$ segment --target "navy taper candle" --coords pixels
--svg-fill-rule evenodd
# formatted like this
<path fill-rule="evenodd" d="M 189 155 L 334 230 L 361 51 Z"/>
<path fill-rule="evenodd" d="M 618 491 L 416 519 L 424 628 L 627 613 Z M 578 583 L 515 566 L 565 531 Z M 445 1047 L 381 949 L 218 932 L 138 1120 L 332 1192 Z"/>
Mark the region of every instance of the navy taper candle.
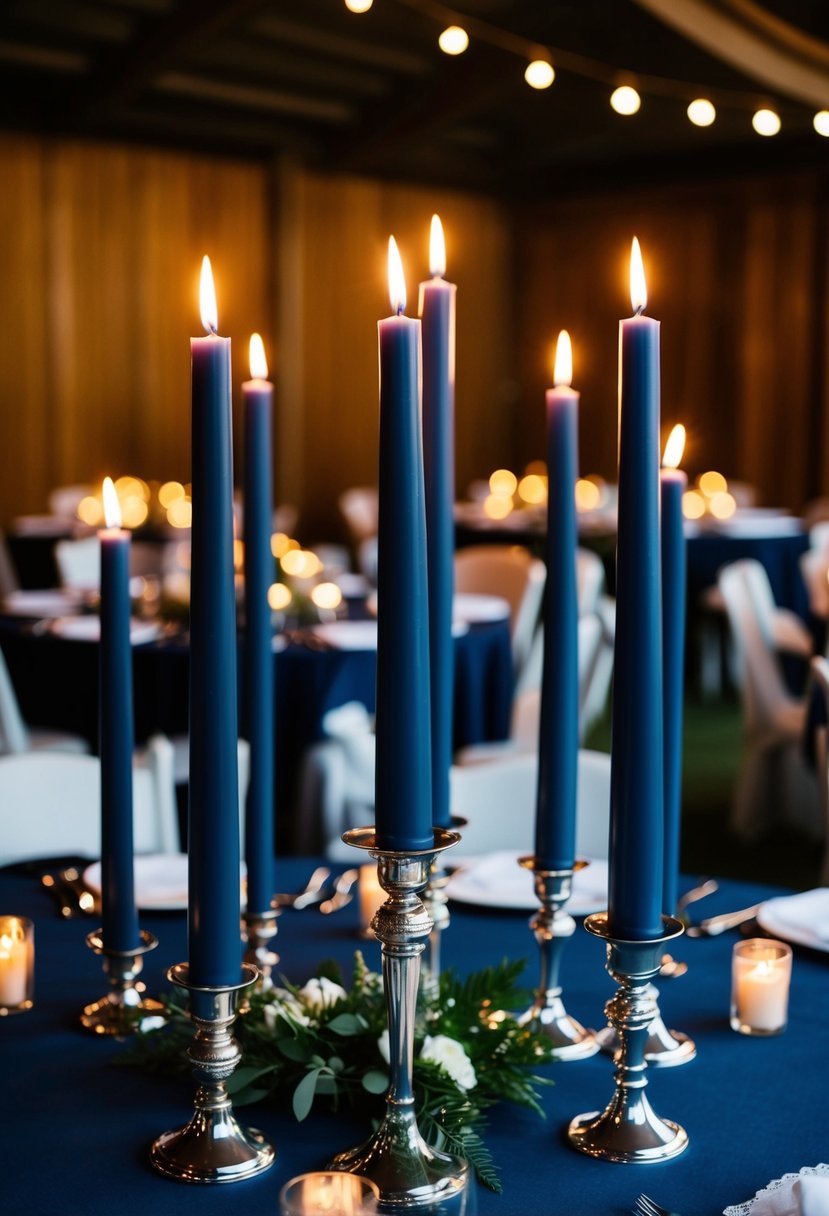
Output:
<path fill-rule="evenodd" d="M 202 273 L 202 320 L 209 336 L 191 339 L 192 373 L 192 533 L 190 628 L 190 758 L 188 827 L 189 843 L 189 890 L 188 931 L 190 982 L 195 986 L 224 986 L 239 983 L 241 973 L 240 900 L 240 835 L 238 806 L 236 624 L 233 549 L 233 476 L 231 416 L 231 340 L 216 336 L 217 320 L 208 259 Z"/>
<path fill-rule="evenodd" d="M 129 583 L 130 533 L 121 529 L 117 496 L 111 480 L 106 478 L 103 491 L 107 528 L 100 532 L 100 636 L 99 663 L 99 728 L 101 783 L 102 940 L 106 949 L 127 952 L 139 946 L 139 929 L 134 887 L 133 804 L 133 753 L 134 735 Z"/>
<path fill-rule="evenodd" d="M 617 583 L 612 736 L 611 804 L 609 863 L 609 927 L 612 936 L 624 940 L 644 940 L 660 936 L 664 855 L 663 728 L 661 563 L 659 517 L 659 431 L 660 397 L 659 323 L 640 314 L 647 300 L 638 243 L 635 239 L 631 262 L 631 291 L 636 315 L 620 323 Z"/>
<path fill-rule="evenodd" d="M 423 443 L 428 571 L 432 779 L 432 816 L 435 826 L 450 827 L 449 777 L 452 760 L 454 657 L 452 626 L 454 583 L 454 492 L 455 307 L 456 286 L 445 281 L 445 245 L 439 217 L 433 215 L 430 245 L 431 280 L 420 284 L 419 306 L 422 328 L 423 400 Z"/>
<path fill-rule="evenodd" d="M 577 530 L 575 500 L 577 469 L 577 420 L 578 394 L 571 389 L 572 359 L 569 335 L 563 330 L 558 341 L 555 369 L 555 387 L 546 393 L 547 429 L 548 494 L 546 556 L 547 571 L 544 616 L 544 650 L 539 737 L 539 759 L 536 816 L 535 854 L 543 869 L 571 869 L 575 859 L 579 697 L 578 692 L 578 609 L 576 567 Z"/>
<path fill-rule="evenodd" d="M 664 824 L 663 913 L 674 916 L 678 893 L 681 814 L 682 756 L 687 566 L 687 556 L 682 507 L 683 494 L 687 486 L 687 476 L 676 467 L 663 467 L 660 477 L 661 515 L 663 665 L 664 741 Z M 666 466 L 680 463 L 685 429 L 678 425 L 672 432 L 663 462 Z M 673 442 L 677 442 L 678 452 L 669 451 Z"/>
<path fill-rule="evenodd" d="M 247 872 L 247 907 L 250 914 L 270 911 L 274 887 L 274 722 L 275 708 L 273 634 L 268 592 L 275 573 L 271 544 L 273 512 L 272 435 L 272 385 L 267 379 L 268 370 L 261 338 L 255 333 L 250 341 L 250 367 L 252 379 L 243 384 L 244 424 L 244 535 L 245 617 L 244 728 L 250 747 L 250 779 L 247 797 L 245 828 L 245 857 Z"/>
<path fill-rule="evenodd" d="M 421 431 L 420 386 L 421 322 L 402 315 L 405 307 L 405 283 L 396 244 L 389 239 L 389 285 L 394 315 L 378 322 L 380 385 L 378 571 L 378 622 L 375 803 L 377 844 L 380 849 L 407 851 L 429 848 L 433 841 L 431 801 L 431 739 L 428 600 L 425 501 Z"/>

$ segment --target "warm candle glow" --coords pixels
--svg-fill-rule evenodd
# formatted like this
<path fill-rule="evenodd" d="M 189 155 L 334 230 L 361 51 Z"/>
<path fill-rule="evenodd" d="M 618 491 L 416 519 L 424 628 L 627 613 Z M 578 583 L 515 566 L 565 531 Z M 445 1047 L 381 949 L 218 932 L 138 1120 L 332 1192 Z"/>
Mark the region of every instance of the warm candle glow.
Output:
<path fill-rule="evenodd" d="M 430 238 L 430 272 L 433 277 L 443 277 L 446 270 L 446 250 L 444 233 L 442 224 L 438 215 L 434 214 L 431 219 Z"/>
<path fill-rule="evenodd" d="M 525 81 L 531 87 L 538 90 L 542 90 L 551 86 L 555 79 L 555 72 L 551 63 L 547 60 L 537 59 L 530 62 L 525 69 Z"/>
<path fill-rule="evenodd" d="M 678 469 L 683 456 L 686 438 L 686 428 L 681 424 L 676 424 L 671 431 L 665 446 L 662 464 L 665 469 Z"/>
<path fill-rule="evenodd" d="M 647 291 L 640 245 L 637 236 L 632 241 L 630 263 L 630 290 L 632 307 L 635 313 L 641 313 L 647 305 Z"/>
<path fill-rule="evenodd" d="M 567 329 L 560 331 L 557 343 L 554 368 L 554 383 L 555 387 L 563 386 L 567 387 L 571 386 L 573 372 L 572 349 L 571 340 Z"/>
<path fill-rule="evenodd" d="M 263 341 L 259 333 L 255 333 L 250 336 L 249 351 L 250 374 L 253 379 L 267 380 L 268 375 L 268 366 Z"/>
<path fill-rule="evenodd" d="M 120 528 L 122 524 L 122 519 L 119 499 L 111 477 L 106 477 L 103 482 L 102 496 L 103 500 L 104 516 L 107 528 Z"/>
<path fill-rule="evenodd" d="M 695 125 L 699 127 L 708 127 L 716 120 L 716 108 L 708 99 L 702 98 L 697 98 L 691 102 L 687 108 L 687 115 L 690 121 Z"/>
<path fill-rule="evenodd" d="M 637 90 L 631 86 L 624 85 L 615 89 L 610 98 L 610 103 L 615 112 L 627 116 L 637 113 L 641 105 L 641 99 Z"/>
<path fill-rule="evenodd" d="M 444 29 L 439 36 L 438 42 L 441 50 L 445 53 L 452 56 L 462 54 L 467 48 L 469 44 L 469 38 L 467 33 L 461 26 L 453 25 Z"/>
<path fill-rule="evenodd" d="M 406 282 L 402 262 L 397 244 L 394 237 L 390 235 L 388 249 L 388 276 L 389 294 L 392 312 L 396 314 L 404 313 L 406 305 Z"/>
<path fill-rule="evenodd" d="M 211 265 L 209 257 L 205 255 L 202 262 L 200 285 L 200 310 L 202 325 L 207 333 L 217 333 L 218 327 L 217 304 Z"/>

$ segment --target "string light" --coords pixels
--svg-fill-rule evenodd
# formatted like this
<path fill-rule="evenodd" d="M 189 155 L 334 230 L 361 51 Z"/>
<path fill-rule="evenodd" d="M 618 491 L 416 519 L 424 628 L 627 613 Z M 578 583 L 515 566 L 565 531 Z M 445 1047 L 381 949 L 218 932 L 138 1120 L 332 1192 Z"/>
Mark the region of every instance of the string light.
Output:
<path fill-rule="evenodd" d="M 438 39 L 439 48 L 446 54 L 455 56 L 461 54 L 468 48 L 469 38 L 466 30 L 459 26 L 453 25 L 444 29 Z"/>
<path fill-rule="evenodd" d="M 762 108 L 755 112 L 752 119 L 752 126 L 756 133 L 762 136 L 768 137 L 776 135 L 781 130 L 781 122 L 777 112 L 767 108 Z"/>
<path fill-rule="evenodd" d="M 829 111 L 825 110 L 821 110 L 814 115 L 813 122 L 813 127 L 818 134 L 825 137 L 829 136 Z"/>
<path fill-rule="evenodd" d="M 635 114 L 641 107 L 641 98 L 636 89 L 631 86 L 625 85 L 616 88 L 611 95 L 610 102 L 612 108 L 621 115 L 629 116 Z"/>
<path fill-rule="evenodd" d="M 361 14 L 370 10 L 374 0 L 345 0 L 346 7 L 351 13 Z"/>
<path fill-rule="evenodd" d="M 690 121 L 695 125 L 699 127 L 707 127 L 713 124 L 716 118 L 716 107 L 707 99 L 701 98 L 697 98 L 690 103 L 687 109 L 687 115 Z"/>
<path fill-rule="evenodd" d="M 538 90 L 542 90 L 550 87 L 555 80 L 555 72 L 553 66 L 547 60 L 537 59 L 529 63 L 524 73 L 526 82 L 531 87 Z"/>

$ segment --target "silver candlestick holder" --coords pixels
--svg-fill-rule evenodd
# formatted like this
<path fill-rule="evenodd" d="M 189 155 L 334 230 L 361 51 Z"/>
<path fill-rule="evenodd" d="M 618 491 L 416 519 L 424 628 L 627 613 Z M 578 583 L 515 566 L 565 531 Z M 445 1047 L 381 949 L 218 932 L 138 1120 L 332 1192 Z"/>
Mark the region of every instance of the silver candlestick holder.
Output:
<path fill-rule="evenodd" d="M 695 1042 L 687 1035 L 682 1032 L 670 1029 L 664 1024 L 658 1004 L 659 992 L 655 985 L 649 984 L 647 988 L 657 1010 L 650 1026 L 645 1048 L 645 1060 L 649 1066 L 662 1068 L 682 1065 L 694 1059 L 697 1053 Z M 613 1026 L 608 1026 L 596 1035 L 598 1045 L 606 1054 L 615 1055 L 619 1046 L 618 1034 Z"/>
<path fill-rule="evenodd" d="M 109 992 L 102 998 L 84 1007 L 80 1020 L 84 1027 L 96 1034 L 122 1038 L 134 1033 L 146 1017 L 165 1015 L 164 1006 L 158 1001 L 145 996 L 145 986 L 138 978 L 143 968 L 143 956 L 158 946 L 158 940 L 148 931 L 139 931 L 140 943 L 129 951 L 115 951 L 103 944 L 102 929 L 87 934 L 86 944 L 96 954 L 101 956 L 110 987 Z"/>
<path fill-rule="evenodd" d="M 519 859 L 519 865 L 533 872 L 535 889 L 541 906 L 528 923 L 540 950 L 540 980 L 533 1003 L 519 1019 L 522 1024 L 529 1025 L 549 1040 L 552 1046 L 552 1057 L 557 1060 L 570 1061 L 591 1056 L 599 1050 L 594 1032 L 586 1029 L 567 1013 L 563 1000 L 560 974 L 562 955 L 567 942 L 575 931 L 576 922 L 564 909 L 572 893 L 573 874 L 589 863 L 577 861 L 572 869 L 546 870 L 536 856 L 526 856 Z"/>
<path fill-rule="evenodd" d="M 451 920 L 446 889 L 450 876 L 438 856 L 431 866 L 428 883 L 422 897 L 422 901 L 433 923 L 426 947 L 425 968 L 432 982 L 436 984 L 440 977 L 441 969 L 441 946 L 442 934 L 448 929 Z M 461 816 L 452 815 L 451 826 L 456 832 L 466 826 L 468 820 Z"/>
<path fill-rule="evenodd" d="M 618 1038 L 618 1049 L 615 1056 L 615 1093 L 604 1112 L 594 1112 L 578 1116 L 569 1125 L 568 1136 L 573 1147 L 593 1157 L 614 1162 L 642 1164 L 664 1161 L 683 1153 L 688 1144 L 688 1135 L 680 1125 L 656 1116 L 647 1097 L 645 1048 L 649 1030 L 657 1011 L 650 981 L 658 971 L 665 944 L 682 934 L 683 926 L 677 919 L 663 916 L 663 937 L 643 941 L 627 941 L 613 937 L 608 926 L 607 912 L 589 916 L 584 922 L 588 931 L 606 943 L 608 971 L 619 985 L 619 990 L 605 1006 L 608 1019 Z"/>
<path fill-rule="evenodd" d="M 380 1190 L 381 1210 L 447 1208 L 462 1201 L 471 1179 L 467 1161 L 430 1147 L 422 1138 L 417 1125 L 412 1084 L 415 1010 L 424 941 L 431 934 L 432 922 L 419 896 L 426 886 L 434 858 L 460 840 L 458 833 L 435 827 L 433 845 L 426 850 L 388 851 L 378 846 L 375 828 L 360 828 L 344 833 L 344 842 L 367 851 L 377 861 L 379 881 L 388 898 L 375 915 L 371 925 L 382 945 L 382 968 L 389 1023 L 390 1049 L 390 1084 L 386 1096 L 386 1110 L 378 1130 L 362 1145 L 337 1155 L 329 1168 L 368 1177 Z"/>
<path fill-rule="evenodd" d="M 241 1060 L 241 1051 L 230 1030 L 236 1017 L 238 996 L 257 983 L 257 968 L 248 963 L 242 963 L 243 980 L 236 985 L 201 987 L 190 984 L 188 963 L 179 963 L 168 971 L 168 980 L 189 993 L 191 1019 L 195 1027 L 195 1038 L 187 1052 L 200 1083 L 195 1096 L 193 1117 L 183 1128 L 162 1134 L 152 1145 L 150 1156 L 153 1167 L 166 1176 L 180 1181 L 200 1183 L 227 1183 L 248 1179 L 268 1169 L 274 1163 L 275 1151 L 258 1130 L 241 1128 L 235 1117 L 225 1083 Z"/>
<path fill-rule="evenodd" d="M 271 949 L 271 943 L 278 930 L 277 919 L 279 915 L 279 908 L 258 913 L 246 911 L 242 915 L 243 935 L 247 945 L 243 961 L 257 968 L 258 976 L 255 986 L 258 991 L 266 991 L 273 987 L 272 970 L 279 962 L 279 955 Z"/>

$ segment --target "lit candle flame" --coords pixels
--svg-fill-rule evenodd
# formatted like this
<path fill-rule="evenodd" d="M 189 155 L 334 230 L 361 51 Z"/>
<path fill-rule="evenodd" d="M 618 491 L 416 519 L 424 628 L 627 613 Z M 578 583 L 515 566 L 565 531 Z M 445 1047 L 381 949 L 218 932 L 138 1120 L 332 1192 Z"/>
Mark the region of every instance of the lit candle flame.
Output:
<path fill-rule="evenodd" d="M 564 386 L 570 386 L 572 382 L 573 367 L 571 339 L 567 330 L 561 330 L 557 341 L 554 368 L 554 383 L 555 387 Z"/>
<path fill-rule="evenodd" d="M 397 244 L 394 237 L 390 235 L 388 250 L 388 282 L 391 307 L 394 314 L 399 314 L 405 312 L 406 302 L 406 282 L 402 262 Z"/>
<path fill-rule="evenodd" d="M 262 337 L 257 333 L 253 333 L 250 338 L 249 349 L 250 378 L 266 380 L 268 376 L 268 366 Z"/>
<path fill-rule="evenodd" d="M 107 528 L 114 529 L 120 528 L 122 524 L 122 518 L 119 500 L 112 478 L 106 476 L 103 482 L 102 492 L 104 515 Z"/>
<path fill-rule="evenodd" d="M 647 291 L 641 251 L 638 238 L 634 237 L 632 241 L 630 264 L 630 288 L 632 307 L 635 313 L 641 313 L 647 305 Z"/>
<path fill-rule="evenodd" d="M 663 468 L 670 469 L 678 469 L 683 456 L 686 438 L 686 428 L 681 424 L 676 424 L 671 431 L 665 446 L 662 464 Z"/>
<path fill-rule="evenodd" d="M 200 309 L 202 325 L 208 334 L 216 334 L 218 329 L 217 303 L 211 265 L 209 257 L 205 255 L 202 262 L 200 282 Z"/>
<path fill-rule="evenodd" d="M 442 224 L 438 215 L 434 214 L 431 219 L 430 240 L 430 272 L 433 277 L 444 277 L 446 270 L 446 253 L 445 238 Z"/>

